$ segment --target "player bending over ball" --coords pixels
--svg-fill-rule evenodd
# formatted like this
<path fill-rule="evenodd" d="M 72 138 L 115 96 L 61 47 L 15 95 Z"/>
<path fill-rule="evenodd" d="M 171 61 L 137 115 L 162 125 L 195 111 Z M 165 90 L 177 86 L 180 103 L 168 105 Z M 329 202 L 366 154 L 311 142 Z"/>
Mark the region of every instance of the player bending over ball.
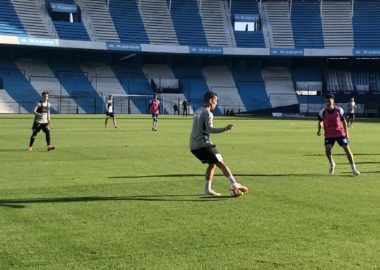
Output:
<path fill-rule="evenodd" d="M 149 103 L 149 112 L 151 113 L 153 121 L 152 126 L 152 131 L 157 131 L 158 123 L 158 119 L 160 112 L 160 102 L 158 99 L 157 95 L 155 95 L 153 101 L 152 99 Z"/>
<path fill-rule="evenodd" d="M 347 123 L 343 116 L 344 112 L 343 109 L 335 105 L 334 95 L 328 93 L 325 97 L 325 108 L 320 111 L 319 114 L 318 128 L 317 135 L 320 136 L 322 126 L 324 129 L 325 141 L 324 141 L 326 157 L 328 158 L 330 164 L 329 169 L 330 175 L 333 175 L 335 170 L 335 163 L 331 151 L 336 141 L 343 148 L 350 163 L 353 175 L 358 175 L 361 173 L 356 169 L 356 165 L 354 161 L 354 158 L 349 146 L 349 138 L 347 126 Z"/>
<path fill-rule="evenodd" d="M 29 146 L 27 150 L 32 153 L 33 148 L 32 148 L 36 137 L 38 133 L 42 130 L 45 134 L 46 136 L 47 150 L 51 151 L 55 149 L 55 147 L 51 145 L 50 129 L 49 126 L 51 122 L 50 115 L 50 111 L 51 105 L 48 101 L 49 96 L 48 92 L 43 92 L 42 95 L 42 99 L 38 102 L 33 111 L 35 115 L 35 117 L 32 128 L 33 132 L 31 137 Z"/>
<path fill-rule="evenodd" d="M 218 196 L 222 195 L 212 190 L 212 180 L 217 166 L 229 180 L 231 184 L 231 190 L 238 189 L 243 192 L 247 192 L 248 188 L 237 183 L 228 166 L 224 163 L 221 155 L 210 140 L 210 134 L 215 133 L 220 133 L 231 130 L 235 127 L 232 123 L 222 128 L 213 128 L 213 114 L 211 111 L 215 109 L 218 102 L 218 98 L 216 92 L 207 92 L 204 96 L 204 107 L 199 109 L 194 113 L 193 118 L 192 132 L 190 138 L 190 151 L 203 163 L 208 163 L 208 168 L 206 169 L 204 193 L 207 195 Z"/>
<path fill-rule="evenodd" d="M 112 118 L 113 124 L 116 129 L 118 127 L 116 123 L 116 118 L 114 113 L 113 102 L 113 96 L 111 95 L 109 95 L 107 100 L 106 103 L 106 115 L 105 124 L 105 128 L 107 127 L 107 123 L 109 118 Z"/>

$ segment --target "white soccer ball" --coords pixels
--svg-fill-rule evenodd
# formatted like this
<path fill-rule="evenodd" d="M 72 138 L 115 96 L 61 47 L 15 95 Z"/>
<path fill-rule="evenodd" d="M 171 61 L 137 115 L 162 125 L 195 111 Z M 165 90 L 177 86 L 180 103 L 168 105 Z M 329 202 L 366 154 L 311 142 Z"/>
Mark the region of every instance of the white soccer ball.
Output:
<path fill-rule="evenodd" d="M 245 193 L 240 190 L 241 189 L 235 188 L 231 188 L 230 191 L 231 196 L 234 197 L 239 197 L 243 195 Z"/>

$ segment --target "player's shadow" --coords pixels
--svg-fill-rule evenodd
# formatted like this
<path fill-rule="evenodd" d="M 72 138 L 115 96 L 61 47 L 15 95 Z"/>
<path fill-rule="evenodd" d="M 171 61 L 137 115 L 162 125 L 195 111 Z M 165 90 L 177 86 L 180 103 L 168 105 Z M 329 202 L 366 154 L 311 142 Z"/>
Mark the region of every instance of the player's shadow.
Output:
<path fill-rule="evenodd" d="M 200 177 L 204 177 L 204 174 L 164 174 L 160 175 L 152 175 L 122 176 L 111 176 L 107 178 L 114 179 L 129 179 L 150 178 L 172 178 Z M 285 177 L 294 176 L 298 177 L 313 176 L 322 176 L 326 174 L 303 173 L 296 174 L 296 173 L 271 174 L 257 174 L 249 173 L 251 174 L 239 173 L 234 173 L 233 175 L 237 177 Z M 221 174 L 215 174 L 215 176 L 224 176 Z"/>
<path fill-rule="evenodd" d="M 142 201 L 165 202 L 202 202 L 223 200 L 229 198 L 233 198 L 230 196 L 220 196 L 216 197 L 206 196 L 198 194 L 192 195 L 144 195 L 122 196 L 105 197 L 97 196 L 73 197 L 49 198 L 38 198 L 16 199 L 6 199 L 0 200 L 0 207 L 19 208 L 25 208 L 25 205 L 31 204 L 56 203 L 70 203 L 91 202 L 114 201 Z"/>
<path fill-rule="evenodd" d="M 362 162 L 354 162 L 357 164 L 379 164 L 380 162 L 380 161 L 366 161 Z M 339 162 L 336 164 L 347 164 L 347 162 Z"/>
<path fill-rule="evenodd" d="M 354 156 L 380 156 L 380 154 L 372 153 L 354 153 Z M 312 157 L 319 156 L 317 157 L 321 156 L 325 156 L 325 153 L 322 153 L 318 154 L 308 154 L 303 156 L 307 156 Z M 346 156 L 346 154 L 344 153 L 333 153 L 334 156 Z"/>

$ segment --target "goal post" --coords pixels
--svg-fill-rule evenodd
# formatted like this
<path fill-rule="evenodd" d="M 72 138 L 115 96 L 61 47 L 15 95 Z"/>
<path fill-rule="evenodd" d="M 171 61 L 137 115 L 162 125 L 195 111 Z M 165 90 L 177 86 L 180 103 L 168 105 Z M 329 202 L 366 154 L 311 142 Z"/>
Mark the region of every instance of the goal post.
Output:
<path fill-rule="evenodd" d="M 110 93 L 113 97 L 113 107 L 116 114 L 149 114 L 149 103 L 154 97 L 154 95 L 149 95 L 127 94 L 116 94 Z M 161 115 L 164 112 L 163 107 L 164 101 L 163 97 L 157 96 L 161 103 Z M 108 95 L 102 97 L 105 105 Z"/>

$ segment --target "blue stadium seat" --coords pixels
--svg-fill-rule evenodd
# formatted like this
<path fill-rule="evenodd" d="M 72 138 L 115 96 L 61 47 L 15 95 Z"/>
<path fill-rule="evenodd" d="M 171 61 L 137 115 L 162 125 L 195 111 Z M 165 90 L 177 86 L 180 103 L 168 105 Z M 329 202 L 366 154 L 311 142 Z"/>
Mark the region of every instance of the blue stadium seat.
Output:
<path fill-rule="evenodd" d="M 1 0 L 0 17 L 0 34 L 7 35 L 23 36 L 27 36 L 27 34 L 10 0 Z"/>
<path fill-rule="evenodd" d="M 75 40 L 90 40 L 90 39 L 84 26 L 82 22 L 77 22 L 73 23 L 67 22 L 58 21 L 54 21 L 54 25 L 58 34 L 60 39 Z"/>
<path fill-rule="evenodd" d="M 265 43 L 263 33 L 262 31 L 254 31 L 256 32 L 248 31 L 234 31 L 236 43 L 238 47 L 246 47 L 261 48 L 265 48 Z M 250 1 L 238 0 L 233 0 L 231 8 L 231 14 L 260 14 L 257 2 Z"/>
<path fill-rule="evenodd" d="M 146 32 L 144 24 L 142 20 L 136 0 L 111 0 L 110 3 L 109 10 L 121 42 L 130 43 L 142 43 L 147 44 L 149 43 L 149 39 Z"/>
<path fill-rule="evenodd" d="M 380 1 L 355 1 L 354 8 L 353 26 L 354 34 L 354 40 L 355 48 L 380 48 Z"/>
<path fill-rule="evenodd" d="M 176 1 L 172 1 L 171 14 L 174 26 L 179 44 L 181 45 L 208 46 L 201 18 L 196 0 L 178 0 Z"/>
<path fill-rule="evenodd" d="M 295 48 L 324 48 L 324 43 L 322 25 L 320 13 L 320 2 L 315 0 L 306 1 L 298 0 L 293 1 L 291 19 L 292 23 L 294 40 Z"/>

